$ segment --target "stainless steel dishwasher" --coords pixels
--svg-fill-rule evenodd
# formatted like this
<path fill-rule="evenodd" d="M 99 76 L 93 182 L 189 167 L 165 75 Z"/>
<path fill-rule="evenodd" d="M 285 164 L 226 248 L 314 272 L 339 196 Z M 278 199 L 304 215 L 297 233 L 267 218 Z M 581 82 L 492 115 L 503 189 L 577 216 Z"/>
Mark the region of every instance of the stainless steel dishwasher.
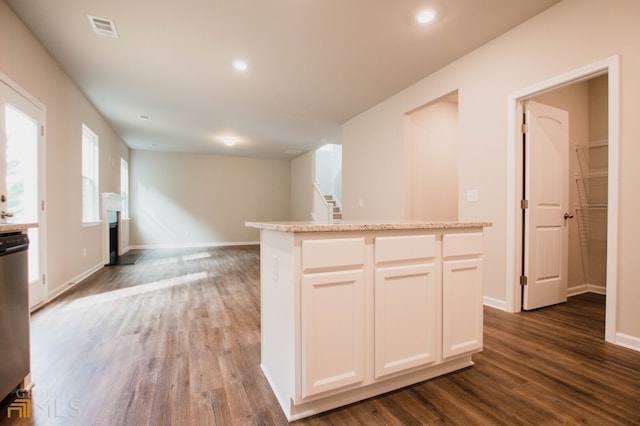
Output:
<path fill-rule="evenodd" d="M 0 400 L 3 399 L 19 386 L 22 381 L 30 372 L 29 298 L 28 291 L 28 262 L 27 258 L 29 242 L 27 234 L 18 233 L 0 234 Z"/>

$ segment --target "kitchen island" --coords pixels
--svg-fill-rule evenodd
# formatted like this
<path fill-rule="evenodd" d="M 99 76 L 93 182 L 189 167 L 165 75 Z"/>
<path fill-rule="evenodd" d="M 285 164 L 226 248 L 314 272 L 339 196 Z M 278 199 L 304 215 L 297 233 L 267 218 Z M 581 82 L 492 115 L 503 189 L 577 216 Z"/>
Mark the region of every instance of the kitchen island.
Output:
<path fill-rule="evenodd" d="M 329 224 L 306 222 L 246 222 L 246 226 L 261 229 L 261 367 L 287 418 L 292 421 L 387 392 L 473 365 L 470 355 L 482 349 L 482 250 L 483 228 L 492 225 L 487 222 L 345 222 Z"/>

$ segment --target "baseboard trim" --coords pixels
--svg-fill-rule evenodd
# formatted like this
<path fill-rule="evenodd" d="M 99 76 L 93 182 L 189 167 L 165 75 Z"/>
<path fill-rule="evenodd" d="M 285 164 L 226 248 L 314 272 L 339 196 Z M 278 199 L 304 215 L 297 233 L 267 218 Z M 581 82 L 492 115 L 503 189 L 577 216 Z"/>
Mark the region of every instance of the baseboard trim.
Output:
<path fill-rule="evenodd" d="M 583 285 L 579 285 L 567 288 L 567 297 L 570 297 L 586 293 L 590 290 L 588 290 L 588 285 L 586 284 L 581 284 Z"/>
<path fill-rule="evenodd" d="M 594 293 L 602 295 L 606 295 L 606 287 L 589 284 L 583 284 L 581 285 L 574 286 L 567 289 L 567 297 L 570 297 L 586 293 Z"/>
<path fill-rule="evenodd" d="M 508 312 L 506 301 L 486 296 L 483 296 L 483 305 L 493 308 Z"/>
<path fill-rule="evenodd" d="M 63 294 L 70 289 L 99 270 L 105 266 L 101 263 L 100 263 L 63 284 L 55 289 L 54 291 L 47 294 L 47 299 L 42 304 L 37 306 L 36 308 L 40 308 Z"/>
<path fill-rule="evenodd" d="M 616 333 L 615 344 L 640 352 L 640 337 L 637 337 L 618 332 Z"/>
<path fill-rule="evenodd" d="M 574 286 L 567 289 L 567 297 L 575 296 L 586 293 L 593 293 L 602 295 L 606 295 L 606 287 L 593 285 L 589 284 L 584 284 L 580 285 Z M 511 312 L 508 307 L 506 301 L 499 299 L 494 298 L 487 296 L 483 296 L 483 305 L 493 308 L 501 310 L 507 312 Z"/>
<path fill-rule="evenodd" d="M 218 242 L 200 243 L 156 244 L 130 245 L 128 249 L 172 249 L 195 248 L 223 247 L 228 246 L 256 245 L 261 243 L 258 241 L 240 241 L 238 242 Z"/>

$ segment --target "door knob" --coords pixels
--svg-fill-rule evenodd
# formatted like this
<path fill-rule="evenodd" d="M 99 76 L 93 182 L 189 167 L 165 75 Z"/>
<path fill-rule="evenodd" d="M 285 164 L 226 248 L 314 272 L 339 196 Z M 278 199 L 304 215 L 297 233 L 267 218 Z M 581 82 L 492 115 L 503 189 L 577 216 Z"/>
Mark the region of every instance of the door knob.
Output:
<path fill-rule="evenodd" d="M 565 220 L 570 219 L 574 217 L 573 215 L 568 213 L 567 211 L 564 215 L 564 218 Z"/>
<path fill-rule="evenodd" d="M 0 218 L 4 219 L 9 217 L 13 217 L 13 213 L 4 211 L 3 210 L 0 214 Z"/>

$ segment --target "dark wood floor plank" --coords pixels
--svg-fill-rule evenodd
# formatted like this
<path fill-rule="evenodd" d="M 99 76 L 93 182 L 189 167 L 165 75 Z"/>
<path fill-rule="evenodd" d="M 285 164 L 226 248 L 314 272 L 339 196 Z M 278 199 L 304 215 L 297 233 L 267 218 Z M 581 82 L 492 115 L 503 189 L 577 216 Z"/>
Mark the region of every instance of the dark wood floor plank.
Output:
<path fill-rule="evenodd" d="M 198 249 L 141 251 L 143 257 L 134 265 L 103 268 L 52 303 L 32 315 L 32 374 L 35 384 L 33 419 L 6 419 L 6 405 L 0 408 L 0 426 L 11 425 L 208 425 L 284 425 L 288 424 L 260 369 L 260 318 L 259 247 L 253 246 Z M 558 424 L 625 425 L 640 424 L 640 353 L 603 342 L 605 297 L 590 293 L 571 298 L 566 304 L 513 315 L 485 307 L 484 351 L 475 355 L 473 367 L 296 422 L 300 425 L 553 425 Z M 51 400 L 58 402 L 57 413 L 52 412 Z"/>

